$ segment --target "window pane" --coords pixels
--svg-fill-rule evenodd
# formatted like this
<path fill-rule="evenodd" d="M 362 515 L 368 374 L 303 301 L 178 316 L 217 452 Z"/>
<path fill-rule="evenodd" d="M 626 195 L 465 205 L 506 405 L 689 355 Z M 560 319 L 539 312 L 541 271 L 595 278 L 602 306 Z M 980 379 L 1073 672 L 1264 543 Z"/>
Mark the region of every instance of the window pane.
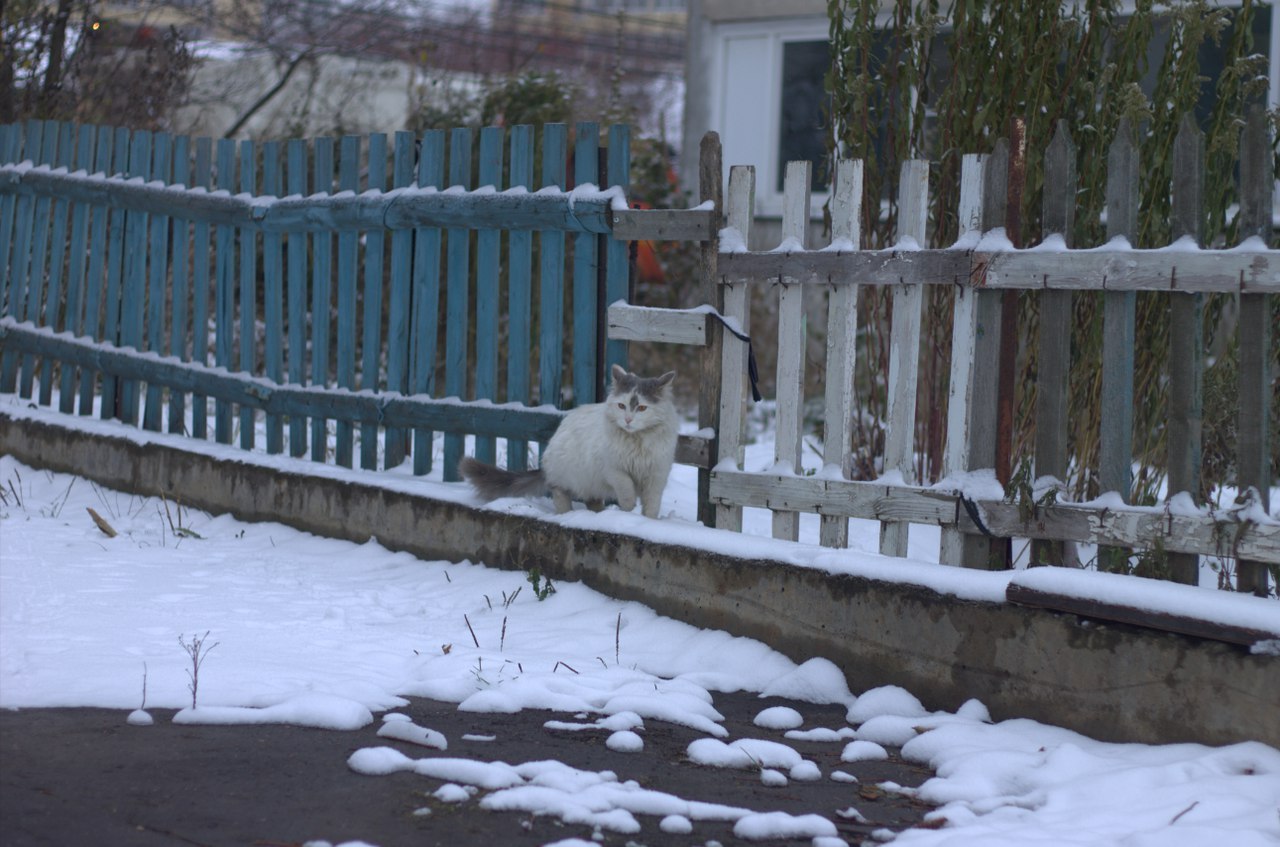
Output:
<path fill-rule="evenodd" d="M 783 45 L 779 154 L 777 172 L 777 190 L 782 192 L 786 162 L 807 160 L 813 162 L 812 189 L 816 191 L 826 190 L 827 182 L 824 161 L 826 153 L 823 109 L 826 98 L 824 80 L 829 61 L 828 41 L 790 41 Z"/>

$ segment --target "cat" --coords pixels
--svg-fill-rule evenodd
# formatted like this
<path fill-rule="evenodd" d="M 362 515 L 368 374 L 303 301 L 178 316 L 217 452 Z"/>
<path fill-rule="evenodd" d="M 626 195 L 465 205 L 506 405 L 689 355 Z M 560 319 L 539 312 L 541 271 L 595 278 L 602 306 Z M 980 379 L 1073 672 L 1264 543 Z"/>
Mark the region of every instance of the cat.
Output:
<path fill-rule="evenodd" d="M 570 511 L 573 499 L 585 502 L 589 508 L 599 511 L 607 500 L 614 500 L 622 511 L 631 512 L 639 499 L 644 517 L 656 518 L 674 458 L 678 431 L 678 417 L 671 395 L 671 384 L 677 374 L 673 370 L 653 379 L 639 376 L 614 364 L 609 394 L 605 402 L 578 407 L 566 414 L 542 454 L 541 468 L 517 473 L 489 465 L 470 457 L 462 457 L 457 470 L 485 500 L 509 496 L 541 496 L 550 491 L 557 514 Z"/>

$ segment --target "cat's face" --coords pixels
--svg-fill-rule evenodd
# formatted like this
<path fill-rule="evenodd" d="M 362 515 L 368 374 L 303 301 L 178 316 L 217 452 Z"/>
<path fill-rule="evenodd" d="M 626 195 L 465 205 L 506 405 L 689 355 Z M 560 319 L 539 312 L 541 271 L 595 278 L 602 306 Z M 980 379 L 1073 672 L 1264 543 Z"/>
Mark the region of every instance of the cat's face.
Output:
<path fill-rule="evenodd" d="M 664 404 L 670 404 L 670 385 L 676 374 L 672 371 L 655 378 L 641 377 L 626 371 L 618 365 L 614 365 L 612 371 L 613 378 L 610 392 L 606 402 L 606 412 L 615 425 L 627 432 L 640 432 L 666 419 Z"/>

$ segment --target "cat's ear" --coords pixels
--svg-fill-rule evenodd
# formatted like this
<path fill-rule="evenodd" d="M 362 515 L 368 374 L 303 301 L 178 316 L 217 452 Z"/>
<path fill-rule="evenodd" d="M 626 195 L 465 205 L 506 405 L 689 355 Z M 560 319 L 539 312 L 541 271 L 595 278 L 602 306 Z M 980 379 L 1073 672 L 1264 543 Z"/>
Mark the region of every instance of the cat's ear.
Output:
<path fill-rule="evenodd" d="M 661 388 L 666 386 L 672 382 L 677 375 L 675 371 L 670 371 L 657 378 L 657 387 Z"/>
<path fill-rule="evenodd" d="M 616 363 L 612 366 L 611 373 L 615 384 L 619 381 L 624 379 L 628 375 L 626 370 Z"/>

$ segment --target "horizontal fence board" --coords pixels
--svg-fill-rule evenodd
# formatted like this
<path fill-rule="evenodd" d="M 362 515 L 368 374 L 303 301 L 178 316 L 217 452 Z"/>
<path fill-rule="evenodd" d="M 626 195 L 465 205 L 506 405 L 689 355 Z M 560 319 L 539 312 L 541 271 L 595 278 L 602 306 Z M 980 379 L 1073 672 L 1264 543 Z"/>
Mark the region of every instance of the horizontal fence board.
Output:
<path fill-rule="evenodd" d="M 799 476 L 720 469 L 714 469 L 711 476 L 711 497 L 717 504 L 743 506 L 881 520 L 889 519 L 943 525 L 956 523 L 958 496 L 949 492 L 832 478 Z"/>
<path fill-rule="evenodd" d="M 0 317 L 0 348 L 30 355 L 51 356 L 64 363 L 93 368 L 121 379 L 141 380 L 184 392 L 197 391 L 229 403 L 275 415 L 300 415 L 358 423 L 374 423 L 403 428 L 424 427 L 434 430 L 547 440 L 553 434 L 564 414 L 554 409 L 495 404 L 484 401 L 471 402 L 278 384 L 263 379 L 148 353 L 108 347 Z"/>
<path fill-rule="evenodd" d="M 1151 539 L 1159 539 L 1165 551 L 1236 557 L 1280 563 L 1280 524 L 1243 521 L 1236 510 L 1224 510 L 1213 515 L 1177 515 L 1145 507 L 1109 508 L 1069 503 L 1037 508 L 1030 518 L 1024 518 L 1020 504 L 986 500 L 970 501 L 981 521 L 981 526 L 970 517 L 959 493 L 944 489 L 889 485 L 873 482 L 718 469 L 712 471 L 711 498 L 718 504 L 801 511 L 873 520 L 900 520 L 956 527 L 970 534 L 986 533 L 999 538 L 1046 539 L 1142 548 L 1151 546 Z"/>
<path fill-rule="evenodd" d="M 707 313 L 703 311 L 636 306 L 619 302 L 608 306 L 608 337 L 615 340 L 669 343 L 698 346 L 706 346 L 708 342 L 708 326 Z"/>
<path fill-rule="evenodd" d="M 1280 250 L 1138 250 L 1103 248 L 1071 251 L 1023 250 L 973 252 L 954 249 L 908 250 L 756 252 L 721 252 L 717 269 L 725 282 L 762 281 L 784 278 L 808 284 L 854 284 L 893 285 L 905 282 L 965 285 L 994 289 L 1024 289 L 1280 293 Z"/>
<path fill-rule="evenodd" d="M 1079 615 L 1083 617 L 1173 632 L 1191 636 L 1247 646 L 1277 637 L 1277 632 L 1267 631 L 1186 616 L 1143 609 L 1037 589 L 1015 583 L 1008 585 L 1005 598 L 1011 603 Z"/>
<path fill-rule="evenodd" d="M 672 209 L 666 210 L 614 209 L 611 214 L 614 237 L 625 240 L 691 240 L 696 241 L 709 240 L 714 234 L 713 229 L 714 209 Z"/>
<path fill-rule="evenodd" d="M 257 197 L 148 183 L 140 179 L 125 179 L 26 165 L 0 165 L 0 194 L 60 198 L 135 212 L 168 214 L 190 220 L 271 232 L 338 230 L 396 230 L 431 226 L 462 228 L 495 228 L 507 230 L 545 229 L 569 232 L 607 233 L 611 231 L 613 193 L 559 190 L 531 192 L 521 187 L 500 192 L 406 188 L 385 192 L 358 193 L 350 191 L 335 195 L 314 195 L 307 197 Z"/>

